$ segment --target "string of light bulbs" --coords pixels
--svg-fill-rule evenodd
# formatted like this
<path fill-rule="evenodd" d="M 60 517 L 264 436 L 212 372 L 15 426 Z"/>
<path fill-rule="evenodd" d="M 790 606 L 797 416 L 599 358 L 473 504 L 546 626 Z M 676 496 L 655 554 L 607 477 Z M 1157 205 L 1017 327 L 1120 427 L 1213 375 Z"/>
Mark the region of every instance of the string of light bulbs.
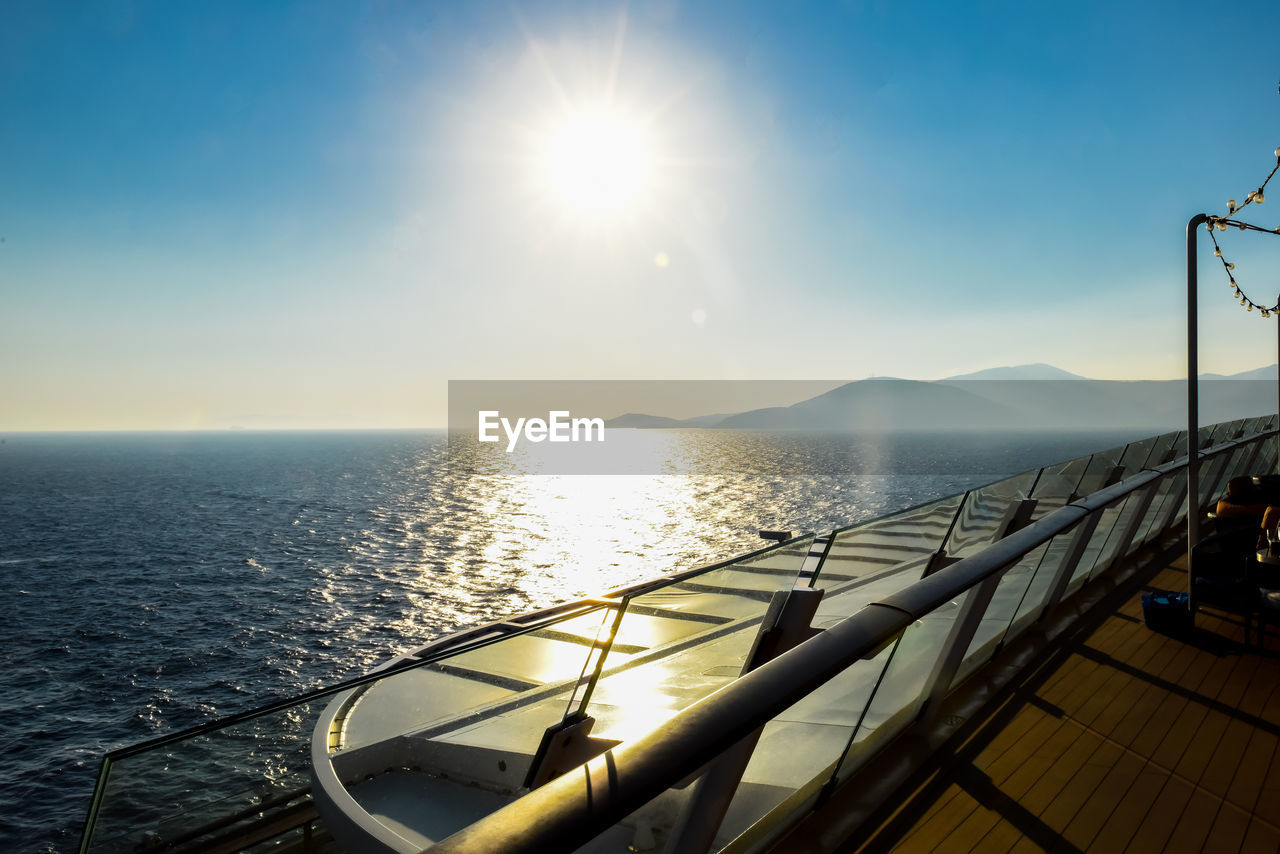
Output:
<path fill-rule="evenodd" d="M 1251 313 L 1255 308 L 1259 309 L 1261 317 L 1268 318 L 1275 314 L 1280 314 L 1280 302 L 1267 306 L 1256 303 L 1244 293 L 1234 277 L 1235 264 L 1228 261 L 1224 256 L 1218 243 L 1215 231 L 1225 231 L 1229 227 L 1234 227 L 1242 231 L 1256 231 L 1280 235 L 1280 227 L 1273 229 L 1263 228 L 1240 220 L 1229 218 L 1251 204 L 1262 204 L 1265 200 L 1265 187 L 1280 168 L 1280 146 L 1274 152 L 1276 159 L 1276 164 L 1257 190 L 1250 191 L 1243 203 L 1238 205 L 1235 199 L 1227 201 L 1227 217 L 1209 216 L 1206 225 L 1214 245 L 1214 255 L 1221 261 L 1228 278 L 1228 284 L 1233 290 L 1233 295 Z"/>

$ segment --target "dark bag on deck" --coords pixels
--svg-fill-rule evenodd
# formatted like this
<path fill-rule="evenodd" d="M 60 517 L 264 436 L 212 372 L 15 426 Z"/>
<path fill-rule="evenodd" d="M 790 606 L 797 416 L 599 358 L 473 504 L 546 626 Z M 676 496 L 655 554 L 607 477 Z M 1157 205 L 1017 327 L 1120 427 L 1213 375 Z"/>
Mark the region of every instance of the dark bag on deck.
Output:
<path fill-rule="evenodd" d="M 1170 635 L 1179 635 L 1188 631 L 1192 624 L 1189 605 L 1189 597 L 1187 593 L 1179 593 L 1156 591 L 1142 594 L 1142 606 L 1144 619 L 1148 628 L 1157 632 Z"/>

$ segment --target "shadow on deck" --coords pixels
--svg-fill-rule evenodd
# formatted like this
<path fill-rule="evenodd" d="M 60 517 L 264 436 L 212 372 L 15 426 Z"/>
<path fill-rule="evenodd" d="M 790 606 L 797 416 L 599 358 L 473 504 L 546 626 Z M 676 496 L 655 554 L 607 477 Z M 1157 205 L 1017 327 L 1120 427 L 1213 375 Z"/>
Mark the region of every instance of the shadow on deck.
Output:
<path fill-rule="evenodd" d="M 1195 634 L 1181 640 L 1148 630 L 1142 619 L 1140 593 L 1152 589 L 1185 590 L 1185 562 L 1148 571 L 1146 583 L 1116 598 L 1118 603 L 1053 643 L 1051 653 L 1021 678 L 1003 702 L 865 840 L 858 851 L 1002 852 L 1007 851 L 1280 851 L 1280 639 L 1271 631 L 1264 651 L 1245 646 L 1242 620 L 1211 609 L 1199 612 Z"/>

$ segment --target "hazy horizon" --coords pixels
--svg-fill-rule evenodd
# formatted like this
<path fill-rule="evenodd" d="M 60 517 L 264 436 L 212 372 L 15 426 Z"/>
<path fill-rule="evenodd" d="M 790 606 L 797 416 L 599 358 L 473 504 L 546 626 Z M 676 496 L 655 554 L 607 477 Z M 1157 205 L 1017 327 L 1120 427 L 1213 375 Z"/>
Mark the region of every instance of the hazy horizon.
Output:
<path fill-rule="evenodd" d="M 850 381 L 644 381 L 460 382 L 457 400 L 450 383 L 449 405 L 450 419 L 442 423 L 371 426 L 358 424 L 309 424 L 245 415 L 241 423 L 196 427 L 0 429 L 0 437 L 16 435 L 72 433 L 400 432 L 473 430 L 477 409 L 500 405 L 504 413 L 544 414 L 553 408 L 572 408 L 574 415 L 587 411 L 610 422 L 634 415 L 701 422 L 697 424 L 645 425 L 640 429 L 672 429 L 725 426 L 705 419 L 709 416 L 727 417 L 774 407 L 782 408 L 828 396 L 826 392 L 867 381 L 898 381 L 899 377 L 871 377 Z M 1113 399 L 1086 400 L 1074 395 L 1067 399 L 1066 408 L 1057 414 L 1044 409 L 1057 395 L 1036 402 L 1025 386 L 1077 382 L 1108 385 L 1112 383 L 1180 383 L 1184 380 L 1101 380 L 1087 377 L 1009 378 L 1004 374 L 1030 368 L 1059 371 L 1051 365 L 1003 366 L 970 374 L 923 381 L 983 392 L 989 387 L 1012 386 L 1013 400 L 1023 399 L 1043 416 L 1034 423 L 1008 423 L 1007 430 L 1058 430 L 1065 433 L 1086 429 L 1134 428 L 1133 412 L 1119 412 Z M 1278 370 L 1276 364 L 1228 375 L 1201 373 L 1201 419 L 1204 424 L 1261 414 L 1249 405 L 1256 399 L 1261 407 L 1271 406 L 1273 378 L 1257 376 Z M 1175 388 L 1174 400 L 1161 392 L 1154 399 L 1145 391 L 1141 399 L 1124 397 L 1137 412 L 1150 411 L 1157 404 L 1176 403 L 1177 416 L 1166 425 L 1140 420 L 1142 429 L 1160 430 L 1183 425 L 1182 392 Z M 911 424 L 891 429 L 947 431 L 951 426 L 928 427 Z M 1209 393 L 1215 381 L 1224 381 L 1227 395 Z M 629 429 L 637 424 L 610 425 L 610 429 Z M 1000 379 L 983 379 L 988 372 L 1006 376 Z M 998 416 L 986 430 L 1003 426 Z M 872 428 L 850 426 L 837 428 L 855 431 Z M 499 389 L 497 399 L 485 388 Z M 764 429 L 807 429 L 789 427 Z"/>

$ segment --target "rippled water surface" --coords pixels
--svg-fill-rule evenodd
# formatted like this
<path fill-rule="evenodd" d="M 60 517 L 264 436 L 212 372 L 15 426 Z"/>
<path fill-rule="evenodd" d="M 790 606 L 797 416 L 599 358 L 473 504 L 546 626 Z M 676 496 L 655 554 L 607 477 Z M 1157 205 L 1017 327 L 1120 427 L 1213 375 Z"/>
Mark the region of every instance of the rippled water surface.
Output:
<path fill-rule="evenodd" d="M 872 441 L 876 474 L 850 474 L 846 465 L 825 470 L 824 455 L 852 453 L 849 439 L 709 431 L 654 431 L 675 452 L 707 461 L 694 476 L 514 476 L 449 455 L 442 432 L 9 435 L 0 440 L 0 569 L 5 607 L 0 626 L 0 714 L 0 850 L 62 851 L 75 848 L 102 752 L 365 672 L 390 654 L 468 625 L 755 549 L 758 528 L 823 530 L 962 490 L 1005 474 L 1067 459 L 1133 438 L 1118 435 L 900 436 Z"/>

